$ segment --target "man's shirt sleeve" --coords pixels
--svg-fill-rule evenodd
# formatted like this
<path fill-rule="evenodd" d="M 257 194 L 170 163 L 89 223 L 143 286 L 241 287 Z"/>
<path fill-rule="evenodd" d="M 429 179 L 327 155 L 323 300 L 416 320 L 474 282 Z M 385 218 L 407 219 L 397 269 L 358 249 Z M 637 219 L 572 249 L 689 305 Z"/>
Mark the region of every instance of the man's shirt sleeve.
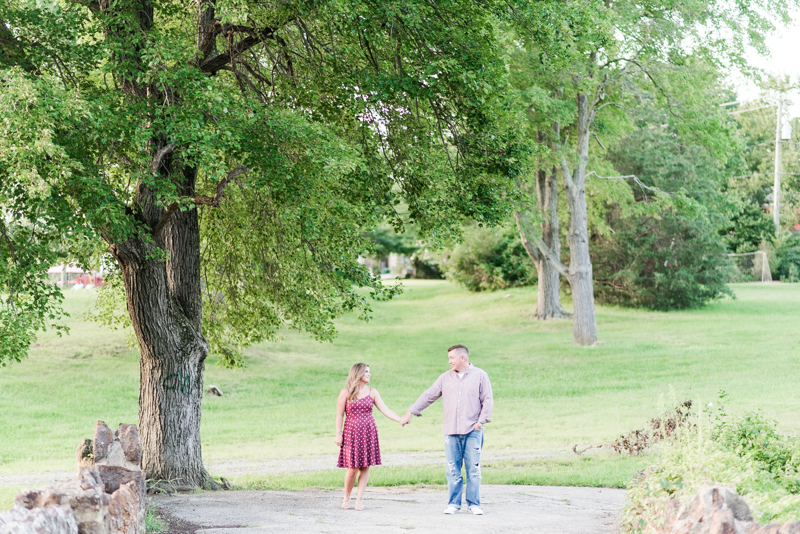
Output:
<path fill-rule="evenodd" d="M 481 378 L 479 395 L 481 403 L 481 411 L 478 420 L 478 424 L 483 424 L 491 421 L 491 416 L 493 405 L 493 396 L 490 381 L 488 375 L 484 372 Z"/>
<path fill-rule="evenodd" d="M 443 374 L 436 380 L 432 386 L 425 391 L 409 409 L 409 410 L 413 415 L 420 416 L 422 411 L 429 406 L 440 397 L 442 396 L 442 390 Z"/>

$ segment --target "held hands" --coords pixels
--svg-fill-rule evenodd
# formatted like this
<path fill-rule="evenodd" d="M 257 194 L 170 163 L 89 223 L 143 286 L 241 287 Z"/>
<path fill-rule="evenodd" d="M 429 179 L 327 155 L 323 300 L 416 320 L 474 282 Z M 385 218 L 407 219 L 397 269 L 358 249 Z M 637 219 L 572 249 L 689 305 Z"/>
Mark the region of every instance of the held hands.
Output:
<path fill-rule="evenodd" d="M 401 426 L 404 426 L 410 423 L 412 415 L 410 411 L 407 411 L 405 415 L 401 417 L 399 423 L 400 421 Z"/>

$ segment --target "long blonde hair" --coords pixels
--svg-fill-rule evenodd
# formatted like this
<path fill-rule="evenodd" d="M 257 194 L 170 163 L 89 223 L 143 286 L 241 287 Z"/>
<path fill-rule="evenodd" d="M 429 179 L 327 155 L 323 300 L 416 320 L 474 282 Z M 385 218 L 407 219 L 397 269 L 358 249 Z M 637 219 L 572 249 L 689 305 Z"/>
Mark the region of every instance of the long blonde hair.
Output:
<path fill-rule="evenodd" d="M 357 400 L 362 378 L 366 372 L 369 365 L 365 363 L 356 363 L 350 369 L 346 384 L 346 388 L 348 392 L 348 400 Z"/>

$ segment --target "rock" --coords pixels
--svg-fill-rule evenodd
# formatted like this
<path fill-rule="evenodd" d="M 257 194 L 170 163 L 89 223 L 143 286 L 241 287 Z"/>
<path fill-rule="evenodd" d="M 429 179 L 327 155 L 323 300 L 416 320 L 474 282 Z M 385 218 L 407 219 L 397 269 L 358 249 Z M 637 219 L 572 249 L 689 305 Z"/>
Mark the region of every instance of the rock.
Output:
<path fill-rule="evenodd" d="M 800 521 L 762 527 L 754 520 L 747 504 L 743 498 L 729 487 L 701 487 L 696 494 L 683 505 L 673 498 L 668 501 L 664 515 L 664 529 L 648 527 L 648 532 L 662 534 L 800 534 Z"/>
<path fill-rule="evenodd" d="M 27 510 L 35 514 L 51 508 L 57 508 L 68 511 L 77 525 L 77 530 L 82 534 L 108 534 L 107 523 L 109 496 L 105 493 L 102 481 L 96 467 L 92 466 L 80 469 L 79 478 L 60 484 L 37 490 L 24 490 L 15 497 L 15 508 Z M 39 534 L 61 533 L 61 530 L 43 530 Z"/>
<path fill-rule="evenodd" d="M 95 463 L 96 463 L 106 458 L 110 446 L 114 441 L 114 435 L 108 427 L 103 421 L 98 421 L 96 425 L 93 443 L 93 458 Z"/>
<path fill-rule="evenodd" d="M 16 506 L 9 511 L 0 513 L 0 534 L 79 534 L 79 529 L 71 510 L 58 507 L 38 508 L 32 509 Z"/>
<path fill-rule="evenodd" d="M 140 495 L 143 503 L 146 495 L 146 482 L 142 471 L 132 471 L 123 467 L 111 466 L 97 466 L 104 485 L 106 493 L 111 494 L 115 492 L 122 486 L 129 483 L 133 483 Z"/>
<path fill-rule="evenodd" d="M 223 393 L 219 387 L 215 385 L 210 385 L 208 391 L 207 389 L 207 393 L 208 395 L 219 396 L 223 396 Z"/>
<path fill-rule="evenodd" d="M 143 497 L 138 490 L 136 483 L 130 482 L 121 486 L 115 491 L 111 497 L 109 505 L 109 532 L 121 534 L 145 534 L 144 522 L 145 508 L 145 502 Z"/>
<path fill-rule="evenodd" d="M 140 438 L 136 425 L 130 424 L 120 424 L 116 434 L 121 444 L 124 455 L 127 461 L 138 466 L 140 465 L 142 455 L 141 451 Z"/>
<path fill-rule="evenodd" d="M 98 421 L 95 430 L 94 440 L 83 439 L 77 450 L 78 477 L 68 482 L 36 490 L 24 490 L 16 496 L 14 510 L 0 514 L 0 534 L 145 534 L 146 483 L 140 466 L 141 458 L 141 448 L 138 430 L 135 425 L 120 425 L 115 437 L 104 422 Z"/>

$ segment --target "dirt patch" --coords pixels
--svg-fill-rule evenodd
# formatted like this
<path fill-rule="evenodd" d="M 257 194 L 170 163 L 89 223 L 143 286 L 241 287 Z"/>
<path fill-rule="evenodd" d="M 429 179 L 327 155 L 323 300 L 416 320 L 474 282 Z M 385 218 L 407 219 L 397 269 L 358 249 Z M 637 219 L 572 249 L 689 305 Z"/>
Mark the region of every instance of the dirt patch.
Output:
<path fill-rule="evenodd" d="M 202 531 L 205 529 L 224 529 L 247 528 L 247 525 L 202 525 L 189 520 L 180 518 L 170 513 L 165 509 L 155 506 L 153 508 L 158 518 L 162 520 L 166 526 L 166 530 L 162 531 L 162 534 L 194 534 L 198 531 Z"/>

